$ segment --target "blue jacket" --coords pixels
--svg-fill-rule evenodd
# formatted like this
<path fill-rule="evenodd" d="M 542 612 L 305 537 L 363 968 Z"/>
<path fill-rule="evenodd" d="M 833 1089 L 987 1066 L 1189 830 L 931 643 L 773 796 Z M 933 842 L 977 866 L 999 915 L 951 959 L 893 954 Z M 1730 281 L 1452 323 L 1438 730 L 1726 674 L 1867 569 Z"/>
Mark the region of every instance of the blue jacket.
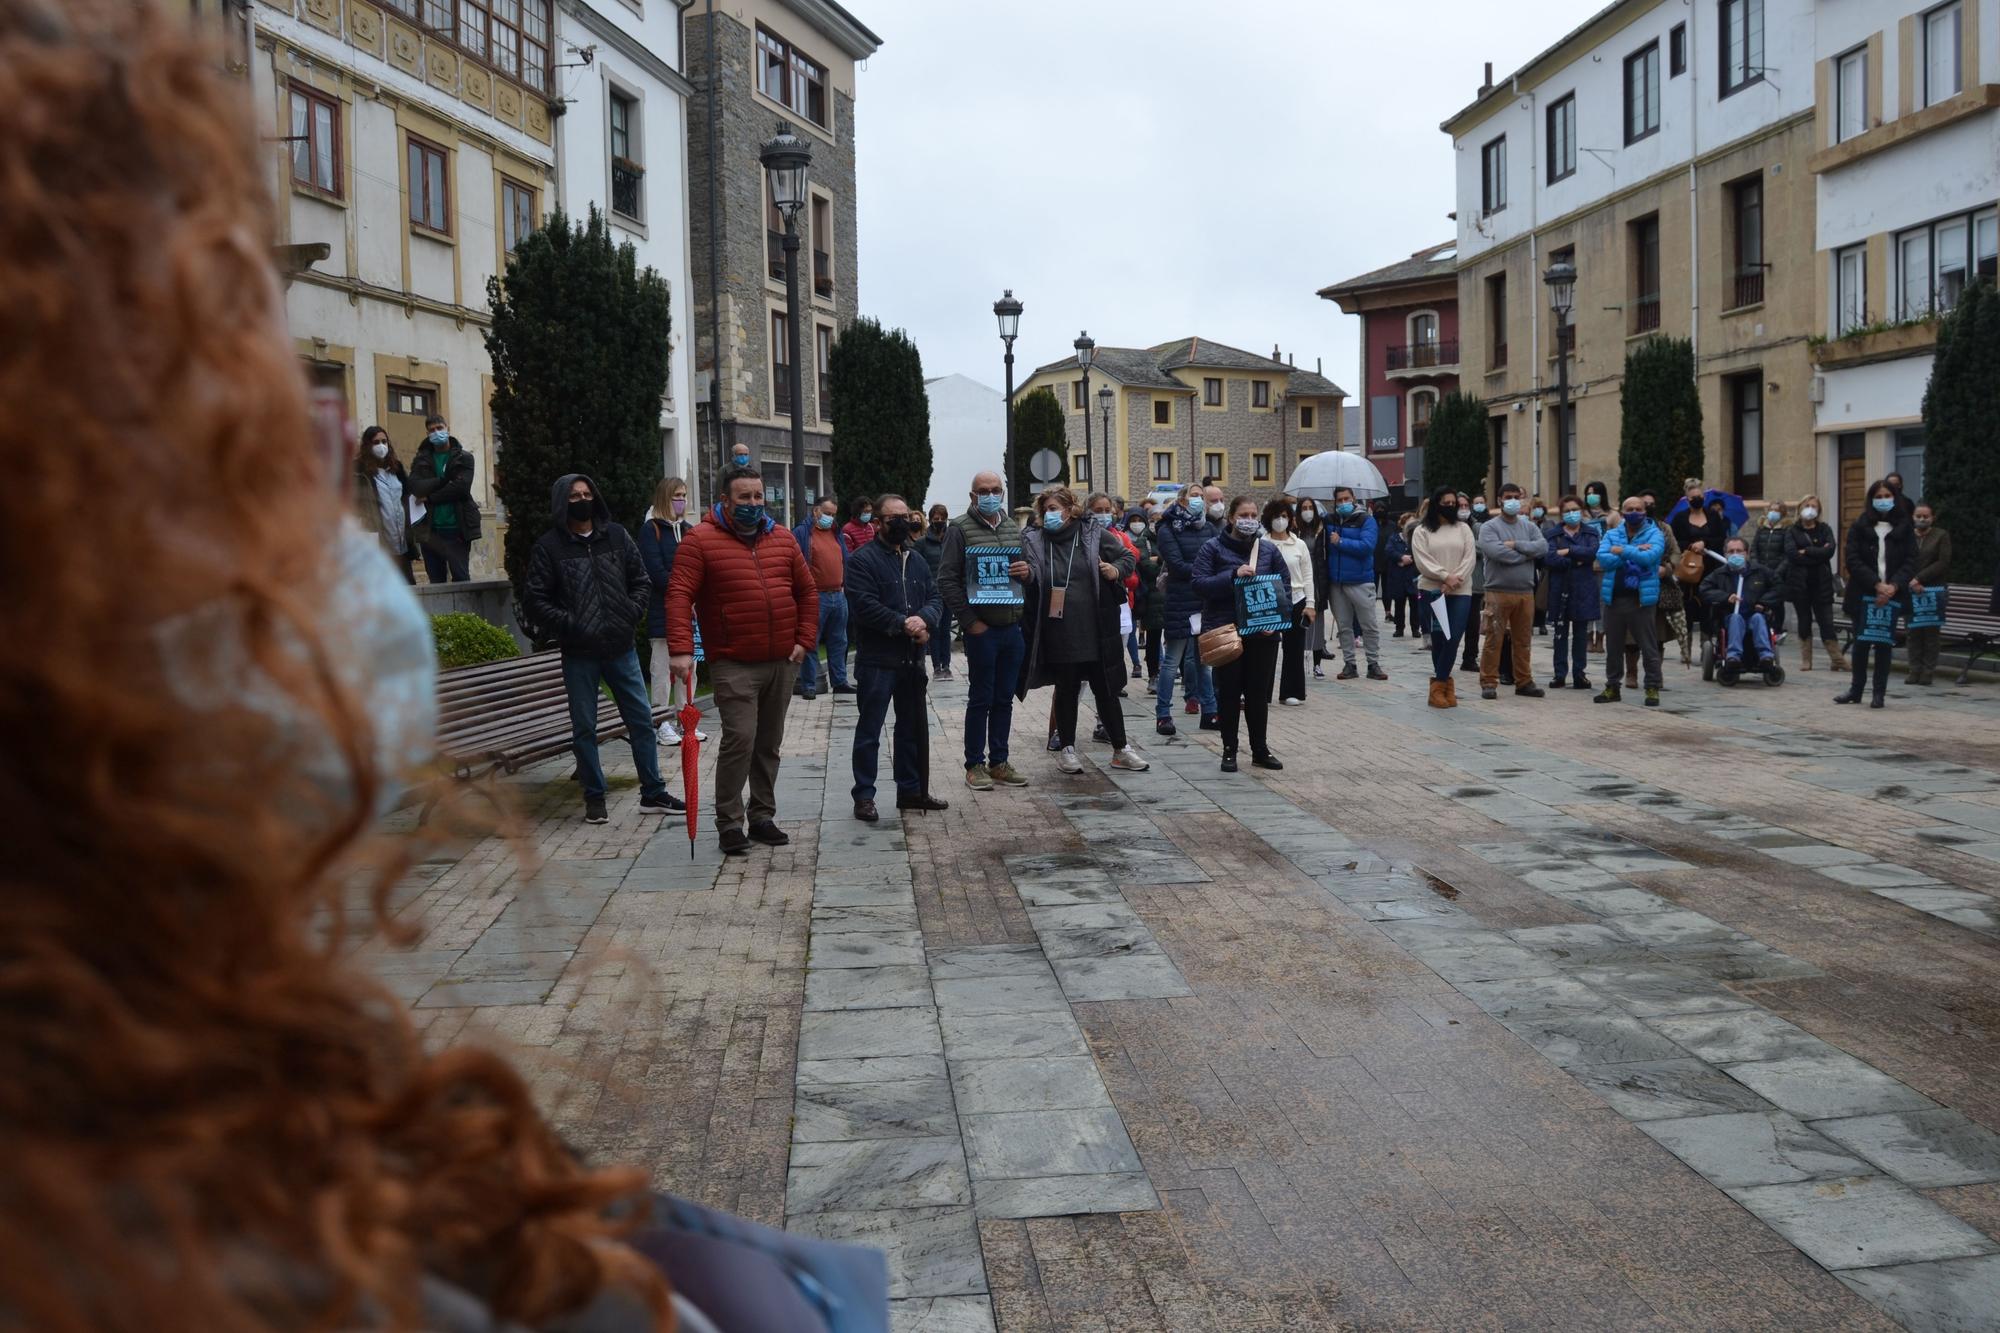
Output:
<path fill-rule="evenodd" d="M 1259 575 L 1277 574 L 1281 580 L 1285 605 L 1291 604 L 1291 586 L 1284 558 L 1275 545 L 1262 539 L 1254 539 L 1256 558 L 1251 561 L 1249 548 L 1230 535 L 1217 535 L 1206 542 L 1196 557 L 1192 570 L 1192 585 L 1201 602 L 1202 629 L 1204 633 L 1224 625 L 1236 625 L 1235 582 L 1237 568 L 1246 563 L 1253 563 Z"/>
<path fill-rule="evenodd" d="M 1205 519 L 1189 515 L 1183 505 L 1169 505 L 1155 533 L 1158 552 L 1167 574 L 1164 628 L 1165 637 L 1169 640 L 1187 637 L 1190 619 L 1203 608 L 1191 580 L 1195 561 L 1202 549 L 1219 531 Z"/>
<path fill-rule="evenodd" d="M 1552 623 L 1595 621 L 1601 616 L 1600 579 L 1593 566 L 1600 541 L 1599 534 L 1586 524 L 1580 526 L 1572 536 L 1559 522 L 1546 527 L 1543 532 L 1549 547 L 1542 562 L 1548 573 L 1546 618 Z M 1559 554 L 1559 550 L 1567 550 L 1568 556 Z"/>
<path fill-rule="evenodd" d="M 790 530 L 798 543 L 802 555 L 810 569 L 811 563 L 811 555 L 810 542 L 813 520 L 811 516 L 806 521 Z M 839 539 L 839 532 L 836 528 L 828 530 L 836 539 L 835 544 L 838 549 L 843 572 L 842 577 L 844 587 L 847 576 L 846 570 L 849 557 L 845 542 Z M 916 549 L 913 542 L 912 550 Z"/>
<path fill-rule="evenodd" d="M 1411 554 L 1408 543 L 1399 528 L 1385 526 L 1382 542 L 1382 590 L 1385 598 L 1407 598 L 1415 595 L 1417 575 L 1414 564 L 1401 565 L 1402 558 Z"/>
<path fill-rule="evenodd" d="M 1628 565 L 1636 565 L 1639 597 L 1642 606 L 1656 606 L 1660 593 L 1660 565 L 1665 556 L 1667 539 L 1663 530 L 1649 517 L 1634 536 L 1628 536 L 1624 523 L 1612 524 L 1608 523 L 1596 555 L 1596 566 L 1604 572 L 1599 593 L 1604 606 L 1609 606 Z"/>
<path fill-rule="evenodd" d="M 879 539 L 863 544 L 845 562 L 844 589 L 856 651 L 856 663 L 888 667 L 907 666 L 922 661 L 921 650 L 905 629 L 904 623 L 911 615 L 920 616 L 935 634 L 942 620 L 942 601 L 929 565 L 912 542 L 899 552 Z"/>
<path fill-rule="evenodd" d="M 659 639 L 666 638 L 665 592 L 677 550 L 687 524 L 677 525 L 669 520 L 656 516 L 649 511 L 637 534 L 638 549 L 652 583 L 653 594 L 648 601 L 648 638 Z"/>
<path fill-rule="evenodd" d="M 1376 551 L 1378 540 L 1378 527 L 1374 517 L 1364 512 L 1358 519 L 1353 517 L 1343 520 L 1335 517 L 1328 529 L 1327 554 L 1327 574 L 1330 583 L 1343 585 L 1372 584 L 1376 582 Z M 1337 535 L 1339 539 L 1337 543 L 1332 539 Z"/>

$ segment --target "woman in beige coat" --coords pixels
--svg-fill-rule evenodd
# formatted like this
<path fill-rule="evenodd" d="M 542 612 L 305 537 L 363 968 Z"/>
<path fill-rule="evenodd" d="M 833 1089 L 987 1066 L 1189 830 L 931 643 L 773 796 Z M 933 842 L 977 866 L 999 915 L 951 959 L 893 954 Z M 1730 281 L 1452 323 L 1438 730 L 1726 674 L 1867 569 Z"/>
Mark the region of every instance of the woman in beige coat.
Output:
<path fill-rule="evenodd" d="M 1440 486 L 1429 499 L 1424 516 L 1412 533 L 1411 551 L 1418 574 L 1418 591 L 1432 612 L 1433 677 L 1429 690 L 1429 706 L 1444 708 L 1456 707 L 1455 686 L 1452 676 L 1458 645 L 1464 636 L 1471 613 L 1470 583 L 1476 556 L 1475 537 L 1470 527 L 1459 520 L 1456 490 Z"/>

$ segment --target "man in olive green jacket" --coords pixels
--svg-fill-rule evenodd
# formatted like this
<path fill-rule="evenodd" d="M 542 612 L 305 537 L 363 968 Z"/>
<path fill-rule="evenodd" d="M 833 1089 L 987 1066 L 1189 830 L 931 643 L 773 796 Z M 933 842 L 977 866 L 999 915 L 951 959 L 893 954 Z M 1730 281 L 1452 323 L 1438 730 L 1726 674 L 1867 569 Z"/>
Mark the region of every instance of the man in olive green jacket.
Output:
<path fill-rule="evenodd" d="M 1022 536 L 1018 522 L 1006 512 L 1005 485 L 997 472 L 985 471 L 973 478 L 968 511 L 952 520 L 945 530 L 938 574 L 939 590 L 952 617 L 964 628 L 968 691 L 965 728 L 966 784 L 974 790 L 990 791 L 996 783 L 1018 787 L 1028 783 L 1007 761 L 1013 699 L 1024 655 L 1022 582 L 1033 576 L 1021 556 Z M 1012 601 L 973 603 L 967 577 L 968 554 L 982 547 L 1011 548 L 1014 554 L 1007 569 L 1013 584 Z"/>

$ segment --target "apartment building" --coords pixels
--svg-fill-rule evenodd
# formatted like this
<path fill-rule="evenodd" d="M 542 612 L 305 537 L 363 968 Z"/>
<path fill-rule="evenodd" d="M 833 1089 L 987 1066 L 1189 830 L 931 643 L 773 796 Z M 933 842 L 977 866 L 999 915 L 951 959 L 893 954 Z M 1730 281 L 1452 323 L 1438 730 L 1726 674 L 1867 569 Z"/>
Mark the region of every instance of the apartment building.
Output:
<path fill-rule="evenodd" d="M 1459 388 L 1460 352 L 1455 241 L 1429 247 L 1393 264 L 1319 290 L 1318 295 L 1363 320 L 1357 376 L 1363 390 L 1360 427 L 1355 437 L 1391 487 L 1405 486 L 1411 495 L 1421 483 L 1421 460 L 1430 418 L 1441 396 Z"/>
<path fill-rule="evenodd" d="M 1037 368 L 1017 389 L 1015 402 L 1039 388 L 1051 388 L 1066 411 L 1071 483 L 1080 490 L 1103 489 L 1132 499 L 1158 487 L 1214 478 L 1223 488 L 1259 493 L 1278 490 L 1301 458 L 1342 446 L 1343 390 L 1317 370 L 1300 370 L 1275 352 L 1268 358 L 1204 338 L 1189 337 L 1145 348 L 1095 347 L 1087 381 L 1075 355 Z"/>
<path fill-rule="evenodd" d="M 696 91 L 689 104 L 690 219 L 696 297 L 692 313 L 702 472 L 707 478 L 734 442 L 747 443 L 765 478 L 767 499 L 777 513 L 787 511 L 791 483 L 790 398 L 783 222 L 759 158 L 760 147 L 785 123 L 810 143 L 809 204 L 799 215 L 801 393 L 806 452 L 803 486 L 809 503 L 822 495 L 833 410 L 828 389 L 828 359 L 834 339 L 858 314 L 855 98 L 857 65 L 878 50 L 882 40 L 834 0 L 707 0 L 687 7 L 682 18 L 688 73 Z"/>
<path fill-rule="evenodd" d="M 1920 408 L 1933 361 L 1937 314 L 1949 309 L 1970 280 L 1994 277 L 2000 227 L 2000 0 L 1953 0 L 1940 4 L 1859 0 L 1824 0 L 1815 7 L 1813 151 L 1808 165 L 1816 190 L 1815 339 L 1812 356 L 1820 378 L 1814 394 L 1815 488 L 1847 521 L 1860 511 L 1868 480 L 1900 470 L 1912 495 L 1924 494 L 1924 436 Z"/>
<path fill-rule="evenodd" d="M 1709 483 L 1747 495 L 1794 497 L 1817 483 L 1809 337 L 1820 326 L 1819 266 L 1813 258 L 1814 16 L 1811 0 L 1617 0 L 1511 75 L 1486 82 L 1473 101 L 1443 124 L 1456 154 L 1457 281 L 1461 385 L 1489 403 L 1493 482 L 1512 479 L 1550 496 L 1597 478 L 1616 484 L 1623 363 L 1629 346 L 1656 333 L 1692 340 L 1695 349 Z M 1559 328 L 1542 276 L 1560 258 L 1576 268 L 1573 306 Z M 1571 407 L 1559 410 L 1557 356 L 1567 352 Z"/>

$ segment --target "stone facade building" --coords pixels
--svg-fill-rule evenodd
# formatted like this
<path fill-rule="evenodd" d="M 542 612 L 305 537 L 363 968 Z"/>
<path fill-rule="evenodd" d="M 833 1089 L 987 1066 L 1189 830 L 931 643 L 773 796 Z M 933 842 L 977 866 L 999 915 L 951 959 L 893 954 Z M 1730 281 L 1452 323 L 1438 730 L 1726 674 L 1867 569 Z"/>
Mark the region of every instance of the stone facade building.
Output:
<path fill-rule="evenodd" d="M 1414 497 L 1421 482 L 1421 460 L 1430 418 L 1441 396 L 1458 389 L 1460 364 L 1455 242 L 1430 247 L 1388 266 L 1327 287 L 1316 294 L 1363 318 L 1358 381 L 1363 387 L 1362 422 L 1354 437 L 1391 487 L 1402 485 Z"/>
<path fill-rule="evenodd" d="M 855 65 L 879 49 L 880 39 L 834 0 L 731 0 L 688 7 L 683 18 L 687 72 L 695 90 L 689 105 L 688 147 L 694 300 L 695 386 L 703 493 L 711 493 L 715 469 L 734 442 L 745 442 L 765 477 L 767 500 L 778 513 L 788 507 L 791 477 L 783 229 L 758 155 L 783 122 L 811 144 L 810 203 L 800 212 L 801 387 L 806 436 L 805 491 L 809 501 L 822 493 L 831 425 L 826 362 L 831 343 L 858 314 Z"/>
<path fill-rule="evenodd" d="M 1105 489 L 1133 500 L 1155 489 L 1212 478 L 1225 489 L 1264 494 L 1278 491 L 1300 459 L 1342 446 L 1343 390 L 1316 370 L 1301 370 L 1276 355 L 1265 357 L 1197 336 L 1145 348 L 1096 347 L 1087 387 L 1075 355 L 1038 368 L 1017 389 L 1015 402 L 1040 388 L 1051 388 L 1066 411 L 1071 484 L 1080 491 Z M 1086 449 L 1086 412 L 1091 436 Z M 1108 487 L 1094 479 L 1109 476 Z"/>

